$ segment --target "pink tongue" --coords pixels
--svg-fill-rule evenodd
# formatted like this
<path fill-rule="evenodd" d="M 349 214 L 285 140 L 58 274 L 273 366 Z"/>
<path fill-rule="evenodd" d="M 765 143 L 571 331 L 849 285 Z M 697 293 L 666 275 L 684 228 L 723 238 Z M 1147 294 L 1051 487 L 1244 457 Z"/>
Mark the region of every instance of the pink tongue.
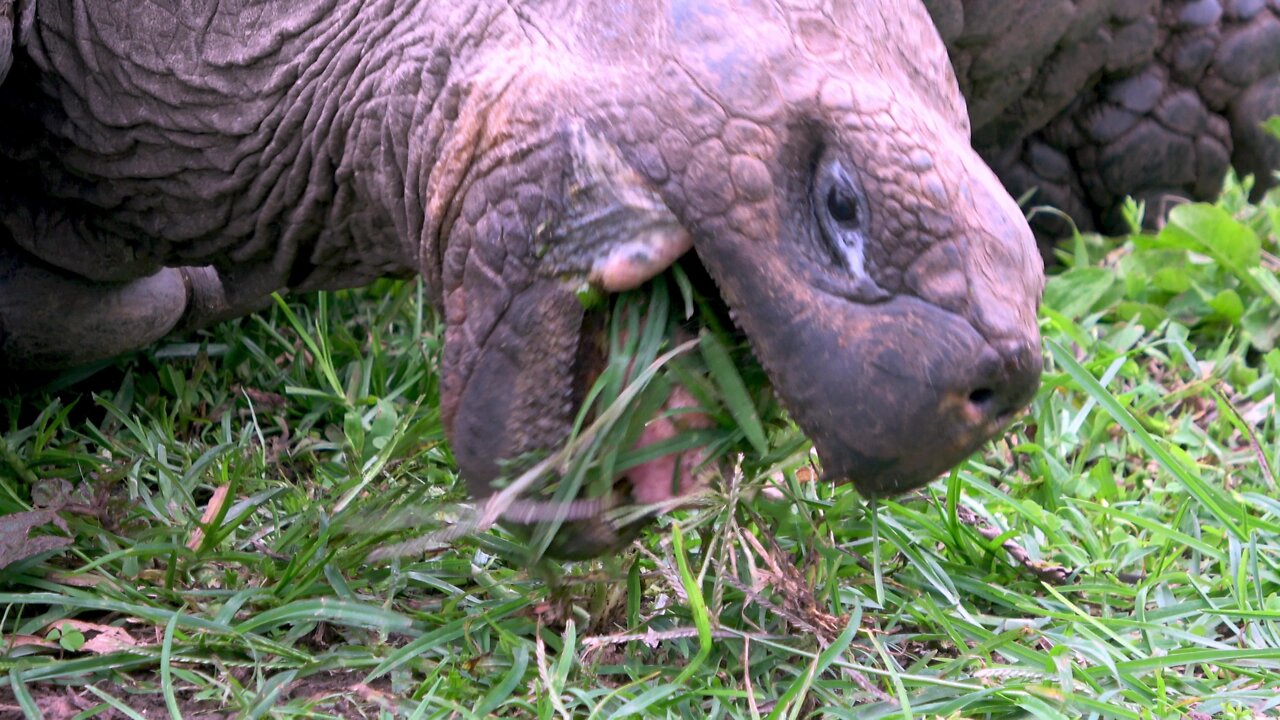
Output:
<path fill-rule="evenodd" d="M 684 496 L 697 490 L 699 484 L 694 472 L 705 458 L 705 448 L 696 449 L 666 455 L 632 468 L 625 474 L 632 484 L 632 498 L 635 503 L 645 505 L 661 503 Z M 670 395 L 659 414 L 647 424 L 636 444 L 637 449 L 674 437 L 681 432 L 709 427 L 712 421 L 704 414 L 695 412 L 667 413 L 682 408 L 696 408 L 697 404 L 684 388 L 677 387 Z"/>

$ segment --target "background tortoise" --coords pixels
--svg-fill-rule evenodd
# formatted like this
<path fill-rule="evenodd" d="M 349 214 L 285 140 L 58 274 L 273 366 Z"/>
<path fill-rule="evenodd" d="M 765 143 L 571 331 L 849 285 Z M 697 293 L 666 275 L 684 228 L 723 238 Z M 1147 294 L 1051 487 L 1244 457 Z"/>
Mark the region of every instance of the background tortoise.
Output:
<path fill-rule="evenodd" d="M 1229 166 L 1256 176 L 1258 192 L 1274 183 L 1273 172 L 1280 167 L 1280 141 L 1263 130 L 1261 123 L 1280 112 L 1280 0 L 927 0 L 927 4 L 949 49 L 972 120 L 975 145 L 1016 197 L 1035 190 L 1031 202 L 1062 208 L 1081 228 L 1126 231 L 1117 209 L 1127 195 L 1146 201 L 1152 218 L 1185 199 L 1207 200 L 1217 194 Z M 1043 214 L 1035 222 L 1050 234 L 1065 233 L 1067 225 Z"/>

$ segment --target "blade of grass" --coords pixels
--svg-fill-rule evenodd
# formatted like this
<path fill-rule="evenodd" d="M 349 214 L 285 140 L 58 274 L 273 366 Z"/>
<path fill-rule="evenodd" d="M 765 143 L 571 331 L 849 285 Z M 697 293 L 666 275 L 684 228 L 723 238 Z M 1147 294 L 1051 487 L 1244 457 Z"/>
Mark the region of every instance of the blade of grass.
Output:
<path fill-rule="evenodd" d="M 125 716 L 134 720 L 147 720 L 144 716 L 135 711 L 110 694 L 96 687 L 95 685 L 89 684 L 84 687 L 100 699 Z"/>
<path fill-rule="evenodd" d="M 166 705 L 173 720 L 182 720 L 183 716 L 177 700 L 173 684 L 172 661 L 173 640 L 180 612 L 175 612 L 166 625 L 163 634 L 160 658 L 159 662 L 160 666 L 161 684 L 162 691 Z"/>
<path fill-rule="evenodd" d="M 679 523 L 674 523 L 672 527 L 672 535 L 673 549 L 682 586 L 686 594 L 690 612 L 698 633 L 699 650 L 673 682 L 677 685 L 683 685 L 695 674 L 710 655 L 713 643 L 709 612 L 702 595 L 701 588 L 691 571 L 685 554 L 684 539 Z"/>
<path fill-rule="evenodd" d="M 642 717 L 653 717 L 645 714 L 651 707 L 681 692 L 685 688 L 679 683 L 664 683 L 649 687 L 620 706 L 607 716 L 613 718 Z"/>
<path fill-rule="evenodd" d="M 292 682 L 298 672 L 295 668 L 272 675 L 260 689 L 253 704 L 244 716 L 250 720 L 255 720 L 263 717 L 271 710 L 280 694 L 288 683 Z"/>
<path fill-rule="evenodd" d="M 1070 353 L 1053 339 L 1047 337 L 1045 342 L 1058 366 L 1064 369 L 1072 379 L 1110 415 L 1142 447 L 1168 472 L 1182 483 L 1193 496 L 1211 512 L 1218 521 L 1240 540 L 1248 535 L 1224 505 L 1225 499 L 1195 473 L 1191 472 L 1168 451 L 1161 443 L 1151 436 L 1138 420 L 1082 366 L 1075 359 Z"/>
<path fill-rule="evenodd" d="M 512 652 L 511 668 L 504 676 L 501 682 L 492 688 L 472 710 L 475 715 L 483 717 L 492 716 L 494 712 L 511 697 L 516 688 L 524 679 L 525 674 L 528 669 L 529 657 L 529 646 L 523 642 L 516 645 Z"/>
<path fill-rule="evenodd" d="M 10 684 L 16 700 L 28 718 L 44 718 L 43 714 L 30 693 L 22 676 L 22 671 L 20 667 L 15 667 L 9 671 Z"/>
<path fill-rule="evenodd" d="M 724 402 L 731 415 L 743 432 L 755 451 L 761 455 L 768 454 L 769 447 L 759 416 L 743 381 L 727 350 L 715 333 L 703 331 L 700 338 L 700 349 L 709 371 L 721 393 Z"/>
<path fill-rule="evenodd" d="M 490 624 L 530 605 L 532 601 L 527 598 L 516 598 L 493 607 L 477 617 L 469 613 L 447 624 L 430 631 L 389 655 L 383 662 L 369 672 L 365 679 L 367 683 L 397 668 L 430 650 L 439 648 L 442 655 L 449 655 L 449 649 L 442 647 L 447 643 L 462 637 L 479 622 L 483 621 Z"/>
<path fill-rule="evenodd" d="M 282 625 L 298 623 L 325 622 L 337 625 L 378 630 L 382 632 L 392 632 L 413 634 L 414 624 L 411 619 L 397 612 L 373 605 L 324 597 L 316 599 L 299 600 L 255 615 L 235 626 L 237 632 L 248 633 L 261 628 L 272 628 Z"/>
<path fill-rule="evenodd" d="M 901 717 L 905 720 L 910 720 L 913 716 L 911 708 L 910 699 L 901 675 L 898 670 L 894 661 L 878 637 L 878 632 L 868 632 L 867 636 L 886 669 L 885 673 L 893 684 L 896 698 L 899 704 Z"/>

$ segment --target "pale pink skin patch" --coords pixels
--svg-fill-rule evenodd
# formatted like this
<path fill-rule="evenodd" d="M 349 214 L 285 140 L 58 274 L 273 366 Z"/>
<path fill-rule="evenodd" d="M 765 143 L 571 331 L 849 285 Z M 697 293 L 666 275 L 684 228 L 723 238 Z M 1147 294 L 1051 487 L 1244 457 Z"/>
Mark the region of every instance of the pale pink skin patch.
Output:
<path fill-rule="evenodd" d="M 696 470 L 705 459 L 704 449 L 697 449 L 666 455 L 650 461 L 629 470 L 626 474 L 632 485 L 632 499 L 636 504 L 647 505 L 663 503 L 690 494 L 698 488 Z M 636 444 L 637 449 L 674 437 L 681 432 L 710 427 L 711 419 L 700 412 L 682 412 L 674 415 L 668 414 L 671 409 L 696 408 L 697 404 L 684 388 L 678 386 L 671 393 L 660 414 L 647 424 Z"/>
<path fill-rule="evenodd" d="M 634 289 L 666 270 L 694 246 L 692 236 L 682 227 L 667 227 L 646 232 L 637 238 L 620 244 L 594 264 L 588 279 L 610 293 Z"/>

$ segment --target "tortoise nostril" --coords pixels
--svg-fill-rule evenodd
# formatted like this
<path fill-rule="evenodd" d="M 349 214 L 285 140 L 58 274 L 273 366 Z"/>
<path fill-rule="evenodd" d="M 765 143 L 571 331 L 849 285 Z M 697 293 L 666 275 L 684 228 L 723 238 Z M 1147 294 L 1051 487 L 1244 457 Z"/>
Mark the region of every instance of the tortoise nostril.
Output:
<path fill-rule="evenodd" d="M 975 368 L 970 392 L 967 397 L 974 419 L 983 422 L 1005 422 L 1019 409 L 1029 402 L 1038 386 L 1042 364 L 1039 354 L 1030 343 L 1014 341 L 994 342 L 983 354 Z"/>
<path fill-rule="evenodd" d="M 995 398 L 995 392 L 988 388 L 983 387 L 972 391 L 969 396 L 969 402 L 981 409 L 985 409 L 988 404 Z"/>

